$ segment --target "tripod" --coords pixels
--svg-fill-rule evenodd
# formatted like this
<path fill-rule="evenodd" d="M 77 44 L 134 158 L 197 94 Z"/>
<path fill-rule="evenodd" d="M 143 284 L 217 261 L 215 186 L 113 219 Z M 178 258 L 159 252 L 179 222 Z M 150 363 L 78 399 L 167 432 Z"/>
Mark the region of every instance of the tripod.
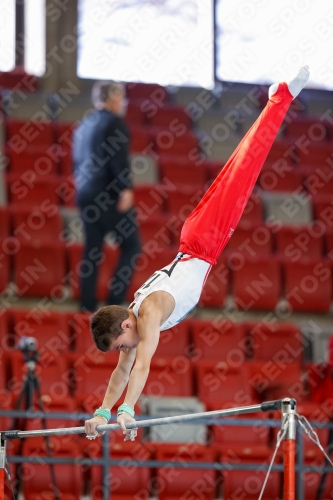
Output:
<path fill-rule="evenodd" d="M 23 355 L 25 365 L 27 370 L 26 375 L 23 381 L 23 385 L 20 393 L 15 405 L 15 410 L 34 411 L 35 394 L 37 397 L 38 408 L 41 412 L 45 412 L 41 393 L 40 382 L 35 372 L 36 364 L 38 363 L 40 356 L 37 350 L 37 341 L 32 337 L 22 337 L 19 343 L 18 347 L 21 351 Z M 55 473 L 53 464 L 49 464 L 53 491 L 55 500 L 60 500 L 59 492 L 56 483 Z M 20 489 L 22 463 L 19 463 L 17 474 L 18 479 L 16 485 L 16 497 Z M 44 436 L 46 447 L 46 452 L 48 457 L 52 457 L 50 441 L 48 436 Z M 12 429 L 18 428 L 18 416 L 13 421 Z M 47 426 L 45 417 L 42 417 L 42 425 L 44 430 L 46 430 Z M 21 439 L 18 452 L 21 456 L 23 446 L 23 442 Z M 27 419 L 23 419 L 22 427 L 25 431 Z"/>

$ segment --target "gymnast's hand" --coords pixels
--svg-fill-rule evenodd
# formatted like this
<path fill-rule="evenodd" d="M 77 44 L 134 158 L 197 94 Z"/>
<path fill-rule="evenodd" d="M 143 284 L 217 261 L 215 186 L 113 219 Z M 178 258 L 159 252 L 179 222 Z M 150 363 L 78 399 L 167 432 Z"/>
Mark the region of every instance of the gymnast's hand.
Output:
<path fill-rule="evenodd" d="M 135 419 L 129 415 L 130 414 L 124 412 L 117 416 L 117 423 L 120 425 L 122 430 L 125 435 L 124 441 L 125 441 L 129 440 L 134 441 L 136 436 L 137 436 L 137 429 L 127 429 L 125 424 L 131 422 L 135 422 Z"/>
<path fill-rule="evenodd" d="M 85 421 L 85 427 L 86 437 L 90 440 L 102 435 L 106 432 L 100 432 L 100 433 L 96 431 L 96 427 L 99 425 L 106 425 L 106 421 L 103 417 L 96 416 L 89 420 Z"/>

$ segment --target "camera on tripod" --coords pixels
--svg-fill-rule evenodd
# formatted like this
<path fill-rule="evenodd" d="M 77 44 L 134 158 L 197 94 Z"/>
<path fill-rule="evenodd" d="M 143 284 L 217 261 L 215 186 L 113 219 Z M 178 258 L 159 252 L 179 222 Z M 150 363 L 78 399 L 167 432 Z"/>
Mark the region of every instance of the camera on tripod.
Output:
<path fill-rule="evenodd" d="M 38 362 L 39 358 L 39 354 L 37 349 L 38 345 L 37 341 L 34 337 L 30 337 L 22 336 L 18 342 L 17 347 L 22 353 L 23 354 L 24 362 L 29 364 L 28 366 L 30 367 L 34 367 L 35 366 L 30 363 L 34 363 Z"/>
<path fill-rule="evenodd" d="M 28 337 L 22 336 L 24 337 L 21 337 L 17 345 L 17 348 L 23 352 L 26 351 L 30 352 L 34 352 L 37 351 L 38 344 L 37 340 L 33 337 Z"/>

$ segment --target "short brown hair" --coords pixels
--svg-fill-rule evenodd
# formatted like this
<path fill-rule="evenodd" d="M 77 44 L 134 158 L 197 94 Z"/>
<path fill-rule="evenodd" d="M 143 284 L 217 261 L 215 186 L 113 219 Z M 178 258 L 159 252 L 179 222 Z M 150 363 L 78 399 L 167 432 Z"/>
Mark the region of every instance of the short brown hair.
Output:
<path fill-rule="evenodd" d="M 114 305 L 109 305 L 101 308 L 93 314 L 90 320 L 91 333 L 94 341 L 98 349 L 104 352 L 108 352 L 111 342 L 119 337 L 123 332 L 121 325 L 123 321 L 129 318 L 129 313 L 127 309 L 123 307 Z"/>

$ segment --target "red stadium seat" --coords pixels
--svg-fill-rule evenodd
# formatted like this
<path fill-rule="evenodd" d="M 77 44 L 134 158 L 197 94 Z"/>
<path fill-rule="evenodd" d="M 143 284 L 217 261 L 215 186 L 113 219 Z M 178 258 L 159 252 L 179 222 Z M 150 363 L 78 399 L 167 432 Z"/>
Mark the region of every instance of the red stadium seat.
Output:
<path fill-rule="evenodd" d="M 146 124 L 146 116 L 144 112 L 140 109 L 140 105 L 137 103 L 133 102 L 129 102 L 128 106 L 126 111 L 125 120 L 129 127 L 139 127 Z"/>
<path fill-rule="evenodd" d="M 7 206 L 3 206 L 1 207 L 0 208 L 0 239 L 5 238 L 9 236 L 10 228 L 10 223 L 9 210 Z"/>
<path fill-rule="evenodd" d="M 7 174 L 7 179 L 9 187 L 9 198 L 11 203 L 13 203 L 35 207 L 44 206 L 58 205 L 60 200 L 58 191 L 60 182 L 59 177 L 50 175 L 42 176 L 38 176 L 35 172 L 29 171 L 22 175 L 12 174 Z"/>
<path fill-rule="evenodd" d="M 164 155 L 185 156 L 190 154 L 199 153 L 198 137 L 194 133 L 188 132 L 178 131 L 174 133 L 167 129 L 150 128 L 150 131 L 153 139 L 155 152 L 160 155 Z"/>
<path fill-rule="evenodd" d="M 45 151 L 54 143 L 55 139 L 54 130 L 51 122 L 47 122 L 27 120 L 17 120 L 12 119 L 6 121 L 7 146 L 13 151 L 17 153 L 23 153 L 24 151 L 33 150 Z"/>
<path fill-rule="evenodd" d="M 96 350 L 96 355 L 92 356 L 90 352 L 86 353 L 76 353 L 71 355 L 74 369 L 76 373 L 76 396 L 81 402 L 88 394 L 93 394 L 99 391 L 103 392 L 102 385 L 106 389 L 108 383 L 112 372 L 116 366 L 118 361 L 119 355 L 118 351 L 112 351 L 105 353 Z"/>
<path fill-rule="evenodd" d="M 130 149 L 131 153 L 138 153 L 145 152 L 149 153 L 150 150 L 153 146 L 153 142 L 148 128 L 144 127 L 132 126 L 130 128 L 131 138 L 130 145 Z"/>
<path fill-rule="evenodd" d="M 305 369 L 304 376 L 309 400 L 321 405 L 322 408 L 331 419 L 333 416 L 333 411 L 325 402 L 329 402 L 333 389 L 333 381 L 331 375 L 331 365 L 319 360 L 319 362 L 307 362 L 303 365 Z M 329 363 L 331 362 L 331 351 L 330 347 L 331 343 L 331 339 L 328 340 L 328 356 Z"/>
<path fill-rule="evenodd" d="M 160 397 L 165 396 L 186 397 L 193 396 L 192 377 L 192 366 L 190 360 L 183 356 L 179 357 L 161 358 L 157 358 L 153 357 L 150 367 L 150 370 L 146 384 L 142 393 L 148 396 L 153 396 Z"/>
<path fill-rule="evenodd" d="M 5 389 L 6 386 L 3 373 L 4 369 L 3 363 L 1 367 L 0 380 L 0 406 L 1 410 L 13 411 L 13 399 L 11 393 Z M 0 431 L 9 430 L 11 429 L 12 421 L 11 417 L 4 416 L 0 416 Z"/>
<path fill-rule="evenodd" d="M 42 463 L 33 465 L 26 463 L 22 467 L 23 485 L 23 496 L 29 500 L 34 500 L 37 498 L 41 500 L 46 500 L 53 497 L 52 480 L 50 467 Z M 75 466 L 61 465 L 55 465 L 54 468 L 56 480 L 56 485 L 63 500 L 79 500 L 83 492 L 83 482 L 82 473 L 79 467 Z M 75 439 L 67 437 L 53 436 L 49 438 L 52 456 L 65 458 L 79 456 L 79 449 Z M 41 462 L 47 455 L 43 438 L 31 438 L 26 440 L 23 446 L 23 456 L 31 456 L 40 457 Z"/>
<path fill-rule="evenodd" d="M 111 449 L 111 459 L 116 460 L 120 466 L 111 466 L 110 471 L 111 496 L 113 500 L 131 500 L 137 498 L 146 500 L 150 497 L 151 481 L 151 470 L 147 467 L 137 467 L 132 465 L 128 465 L 128 461 L 145 461 L 151 459 L 151 453 L 147 447 L 138 443 L 126 442 L 115 442 Z M 92 467 L 91 472 L 92 488 L 90 493 L 92 500 L 101 500 L 103 496 L 103 472 L 101 467 Z M 100 450 L 93 450 L 92 457 L 100 456 Z"/>
<path fill-rule="evenodd" d="M 322 228 L 317 225 L 311 225 L 307 226 L 282 226 L 275 235 L 277 253 L 284 258 L 290 258 L 293 262 L 305 257 L 321 257 L 323 250 Z"/>
<path fill-rule="evenodd" d="M 0 239 L 0 293 L 4 291 L 7 287 L 10 281 L 10 250 L 7 244 L 6 243 L 5 239 L 1 238 Z"/>
<path fill-rule="evenodd" d="M 169 196 L 169 190 L 167 189 L 160 188 L 159 185 L 154 186 L 148 185 L 139 185 L 134 187 L 134 195 L 135 205 L 138 213 L 138 217 L 140 221 L 145 221 L 149 220 L 151 216 L 161 214 L 164 210 L 165 205 L 165 201 Z"/>
<path fill-rule="evenodd" d="M 324 253 L 328 254 L 333 255 L 333 227 L 332 230 L 327 230 L 325 234 L 325 243 L 326 241 L 325 250 L 326 252 Z"/>
<path fill-rule="evenodd" d="M 293 323 L 269 323 L 260 322 L 256 323 L 245 323 L 243 326 L 250 336 L 251 339 L 253 360 L 270 360 L 278 353 L 283 353 L 289 358 L 295 361 L 301 362 L 303 355 L 303 344 L 301 331 Z"/>
<path fill-rule="evenodd" d="M 26 296 L 42 296 L 46 295 L 56 299 L 63 296 L 65 283 L 65 245 L 60 242 L 55 242 L 49 243 L 20 242 L 13 257 L 14 267 L 14 282 L 19 294 Z"/>
<path fill-rule="evenodd" d="M 155 242 L 160 246 L 166 246 L 170 245 L 173 241 L 171 227 L 168 223 L 170 219 L 169 215 L 163 214 L 155 214 L 145 220 L 141 220 L 139 230 L 140 234 L 142 243 L 145 244 L 149 242 Z"/>
<path fill-rule="evenodd" d="M 160 337 L 158 345 L 154 355 L 155 358 L 175 357 L 189 356 L 191 348 L 189 338 L 189 329 L 191 324 L 191 320 L 184 320 L 172 328 L 165 331 L 160 331 Z"/>
<path fill-rule="evenodd" d="M 205 165 L 207 170 L 208 180 L 213 181 L 214 181 L 225 165 L 225 164 L 226 163 L 217 161 L 211 160 L 207 161 L 205 161 Z"/>
<path fill-rule="evenodd" d="M 178 217 L 178 218 L 183 224 L 186 219 L 192 211 L 198 204 L 202 197 L 204 193 L 203 185 L 200 189 L 192 189 L 190 186 L 187 190 L 181 189 L 174 191 L 170 191 L 168 197 L 166 201 L 167 207 L 167 212 Z"/>
<path fill-rule="evenodd" d="M 304 176 L 302 171 L 292 166 L 285 167 L 284 169 L 274 168 L 274 166 L 269 166 L 271 167 L 264 168 L 260 174 L 258 180 L 258 184 L 263 191 L 284 192 L 292 192 L 302 187 Z"/>
<path fill-rule="evenodd" d="M 77 299 L 80 295 L 80 275 L 84 273 L 89 273 L 90 265 L 82 259 L 84 249 L 83 244 L 77 243 L 67 247 L 66 251 L 69 264 L 69 281 L 73 297 Z M 109 282 L 115 269 L 119 253 L 119 249 L 108 245 L 104 245 L 102 251 L 102 260 L 98 274 L 97 291 L 97 296 L 99 300 L 105 300 L 108 294 Z"/>
<path fill-rule="evenodd" d="M 46 413 L 70 413 L 74 415 L 78 410 L 77 407 L 77 403 L 75 399 L 69 396 L 63 396 L 60 398 L 52 398 L 48 395 L 43 395 L 42 400 L 43 408 Z M 79 425 L 79 421 L 64 417 L 62 418 L 45 418 L 46 428 L 50 429 L 71 427 Z M 43 423 L 41 418 L 31 418 L 27 421 L 26 430 L 38 430 L 43 429 Z M 40 408 L 36 400 L 35 405 L 35 411 L 40 411 Z M 65 442 L 70 440 L 70 436 L 64 441 L 60 441 L 61 446 L 62 445 L 67 443 Z"/>
<path fill-rule="evenodd" d="M 41 386 L 42 395 L 49 395 L 51 399 L 58 399 L 68 395 L 69 391 L 69 378 L 70 374 L 68 370 L 67 358 L 63 355 L 56 358 L 52 357 L 48 358 L 46 357 L 40 359 L 36 366 L 36 374 L 39 378 Z M 22 387 L 22 383 L 26 373 L 27 368 L 24 363 L 22 353 L 17 351 L 5 353 L 8 360 L 9 377 L 8 388 L 17 397 Z"/>
<path fill-rule="evenodd" d="M 255 446 L 266 447 L 269 451 L 269 428 L 268 426 L 248 424 L 248 425 L 231 426 L 225 425 L 224 426 L 222 421 L 221 424 L 212 426 L 212 431 L 214 439 L 214 446 L 219 445 L 225 448 L 229 447 L 232 448 L 235 446 Z M 238 407 L 235 402 L 229 403 L 215 401 L 208 404 L 207 411 L 214 411 L 226 408 Z M 229 417 L 232 419 L 254 419 L 259 418 L 262 420 L 267 420 L 267 415 L 262 413 L 258 414 L 247 414 Z M 257 401 L 252 401 L 251 404 L 257 404 Z"/>
<path fill-rule="evenodd" d="M 211 270 L 207 278 L 202 291 L 199 301 L 199 305 L 207 307 L 222 307 L 226 300 L 228 294 L 229 288 L 229 270 L 226 263 L 226 257 L 222 254 L 218 259 L 216 265 L 212 266 Z"/>
<path fill-rule="evenodd" d="M 79 122 L 77 121 L 75 122 L 53 122 L 55 137 L 56 141 L 63 146 L 65 146 L 65 145 L 71 149 L 72 145 L 73 134 Z"/>
<path fill-rule="evenodd" d="M 73 207 L 76 205 L 75 200 L 75 184 L 73 175 L 59 176 L 59 184 L 57 189 L 57 193 L 59 197 L 62 204 L 69 207 Z"/>
<path fill-rule="evenodd" d="M 305 175 L 303 185 L 312 196 L 330 196 L 333 191 L 333 180 L 332 167 L 328 165 L 324 164 L 319 164 L 314 168 L 308 168 L 304 167 L 303 170 Z"/>
<path fill-rule="evenodd" d="M 38 86 L 38 81 L 37 77 L 33 75 L 27 74 L 22 66 L 16 66 L 12 71 L 6 72 L 0 72 L 0 87 L 7 89 L 11 89 L 16 88 L 16 93 L 19 90 L 26 92 L 32 92 L 37 90 Z"/>
<path fill-rule="evenodd" d="M 280 265 L 277 259 L 263 256 L 245 260 L 243 256 L 235 255 L 235 257 L 231 256 L 228 260 L 228 264 L 232 271 L 233 279 L 233 291 L 235 304 L 238 308 L 246 310 L 253 309 L 275 309 L 280 299 L 281 293 L 281 286 Z"/>
<path fill-rule="evenodd" d="M 299 159 L 298 163 L 302 165 L 310 165 L 323 166 L 327 164 L 327 159 L 331 157 L 332 151 L 332 144 L 328 141 L 324 142 L 311 143 L 302 148 L 298 148 L 297 152 Z"/>
<path fill-rule="evenodd" d="M 130 83 L 126 85 L 126 92 L 129 99 L 135 101 L 140 101 L 147 100 L 148 102 L 143 102 L 143 108 L 150 105 L 151 107 L 155 106 L 154 112 L 158 107 L 162 107 L 163 103 L 168 99 L 168 95 L 165 88 L 157 84 L 135 83 Z"/>
<path fill-rule="evenodd" d="M 15 310 L 10 313 L 13 328 L 17 341 L 23 336 L 28 337 L 33 337 L 37 340 L 39 352 L 43 360 L 55 360 L 64 353 L 68 352 L 70 347 L 70 341 L 66 314 L 55 312 L 45 312 L 38 310 Z"/>
<path fill-rule="evenodd" d="M 286 298 L 291 309 L 295 311 L 302 311 L 329 312 L 332 300 L 332 268 L 331 261 L 325 258 L 317 259 L 312 259 L 302 259 L 296 262 L 285 261 L 284 266 L 286 293 Z"/>
<path fill-rule="evenodd" d="M 54 126 L 56 138 L 57 143 L 53 147 L 52 151 L 55 158 L 57 162 L 58 166 L 59 173 L 65 176 L 71 176 L 73 173 L 72 146 L 73 144 L 73 134 L 78 123 L 79 122 L 68 123 L 64 122 L 60 123 L 55 121 Z"/>
<path fill-rule="evenodd" d="M 68 317 L 68 326 L 70 330 L 70 336 L 71 340 L 76 352 L 84 353 L 85 352 L 92 347 L 93 341 L 90 329 L 90 324 L 91 314 L 80 313 L 76 313 Z"/>
<path fill-rule="evenodd" d="M 320 224 L 324 224 L 328 230 L 333 229 L 333 201 L 332 196 L 318 196 L 313 198 L 314 213 L 314 217 Z"/>
<path fill-rule="evenodd" d="M 236 228 L 226 247 L 225 251 L 231 253 L 233 252 L 240 253 L 246 257 L 250 257 L 267 256 L 271 254 L 273 249 L 273 244 L 272 235 L 270 229 L 263 224 L 241 222 Z"/>
<path fill-rule="evenodd" d="M 10 167 L 10 171 L 16 174 L 22 174 L 29 171 L 32 171 L 39 175 L 56 175 L 58 172 L 57 159 L 59 162 L 59 158 L 44 152 L 40 152 L 37 150 L 29 151 L 29 150 L 18 153 L 12 151 L 8 148 L 6 148 L 6 153 L 8 157 Z"/>
<path fill-rule="evenodd" d="M 314 472 L 304 472 L 302 475 L 303 488 L 304 494 L 304 500 L 317 500 L 318 496 L 318 489 L 320 484 L 322 473 Z M 321 499 L 329 499 L 332 494 L 333 488 L 333 475 L 329 472 L 326 477 L 324 488 Z M 305 466 L 314 466 L 322 468 L 325 464 L 323 455 L 316 452 L 312 457 L 305 461 Z"/>
<path fill-rule="evenodd" d="M 242 498 L 248 500 L 257 500 L 262 488 L 267 472 L 260 467 L 264 463 L 268 465 L 270 461 L 272 453 L 264 448 L 260 448 L 264 451 L 256 457 L 250 455 L 246 457 L 233 456 L 229 457 L 227 453 L 224 453 L 221 458 L 221 462 L 225 463 L 231 466 L 234 464 L 239 466 L 242 463 L 246 463 L 257 464 L 257 470 L 226 470 L 222 471 L 223 481 L 223 496 L 224 500 L 233 500 L 236 498 Z M 279 498 L 281 486 L 281 473 L 277 472 L 270 472 L 268 480 L 262 498 L 268 500 Z"/>
<path fill-rule="evenodd" d="M 190 161 L 187 157 L 175 157 L 166 155 L 161 157 L 159 163 L 161 171 L 161 178 L 166 178 L 174 185 L 180 189 L 190 187 L 192 191 L 196 190 L 205 189 L 207 181 L 207 173 L 205 165 L 196 165 L 194 161 Z"/>
<path fill-rule="evenodd" d="M 40 208 L 34 208 L 17 205 L 11 206 L 11 214 L 13 229 L 13 233 L 15 237 L 22 241 L 41 242 L 53 241 L 58 241 L 63 228 L 62 218 L 58 210 L 58 207 L 49 205 L 47 211 Z"/>
<path fill-rule="evenodd" d="M 154 127 L 160 127 L 165 129 L 169 129 L 171 132 L 175 132 L 179 130 L 190 129 L 192 125 L 192 120 L 188 113 L 184 109 L 180 107 L 174 106 L 170 106 L 157 109 L 155 114 L 150 118 L 150 124 Z"/>
<path fill-rule="evenodd" d="M 211 449 L 199 444 L 159 444 L 156 451 L 156 459 L 168 462 L 169 466 L 159 467 L 157 470 L 157 478 L 158 484 L 163 484 L 164 488 L 159 491 L 159 500 L 174 500 L 182 498 L 190 498 L 193 500 L 213 500 L 216 496 L 216 474 L 214 470 L 200 469 L 186 469 L 185 462 L 214 462 L 214 455 Z M 174 469 L 173 463 L 184 463 L 184 471 L 180 468 Z"/>
<path fill-rule="evenodd" d="M 261 198 L 254 193 L 252 193 L 246 205 L 243 213 L 239 222 L 239 224 L 243 222 L 259 223 L 259 224 L 263 223 L 263 209 L 262 202 Z"/>
<path fill-rule="evenodd" d="M 288 164 L 292 164 L 298 161 L 298 157 L 296 151 L 296 146 L 294 145 L 294 141 L 288 140 L 276 140 L 272 146 L 266 160 L 266 165 L 270 165 L 276 162 L 282 160 Z"/>
<path fill-rule="evenodd" d="M 293 397 L 300 401 L 305 399 L 306 394 L 304 386 L 304 377 L 302 377 L 301 366 L 299 361 L 295 362 L 293 356 L 286 356 L 286 352 L 276 352 L 271 360 L 263 361 L 247 361 L 244 366 L 247 382 L 252 390 L 253 396 L 261 401 L 280 399 L 287 397 Z"/>
<path fill-rule="evenodd" d="M 250 385 L 243 367 L 243 360 L 238 357 L 235 360 L 231 359 L 231 362 L 222 361 L 218 362 L 216 360 L 212 361 L 201 360 L 194 362 L 196 372 L 196 376 L 198 397 L 207 404 L 213 401 L 234 401 L 235 396 L 243 397 L 253 399 Z"/>
<path fill-rule="evenodd" d="M 232 359 L 232 355 L 240 355 L 245 357 L 244 351 L 245 347 L 244 340 L 244 333 L 243 329 L 240 325 L 227 320 L 206 321 L 193 318 L 190 322 L 194 346 L 194 353 L 195 359 L 228 361 L 228 358 Z"/>
<path fill-rule="evenodd" d="M 315 142 L 319 142 L 327 140 L 327 129 L 323 121 L 313 118 L 301 117 L 303 118 L 294 118 L 290 123 L 286 124 L 284 131 L 285 131 L 286 136 L 294 138 L 299 138 L 303 135 L 305 135 L 307 140 Z"/>

